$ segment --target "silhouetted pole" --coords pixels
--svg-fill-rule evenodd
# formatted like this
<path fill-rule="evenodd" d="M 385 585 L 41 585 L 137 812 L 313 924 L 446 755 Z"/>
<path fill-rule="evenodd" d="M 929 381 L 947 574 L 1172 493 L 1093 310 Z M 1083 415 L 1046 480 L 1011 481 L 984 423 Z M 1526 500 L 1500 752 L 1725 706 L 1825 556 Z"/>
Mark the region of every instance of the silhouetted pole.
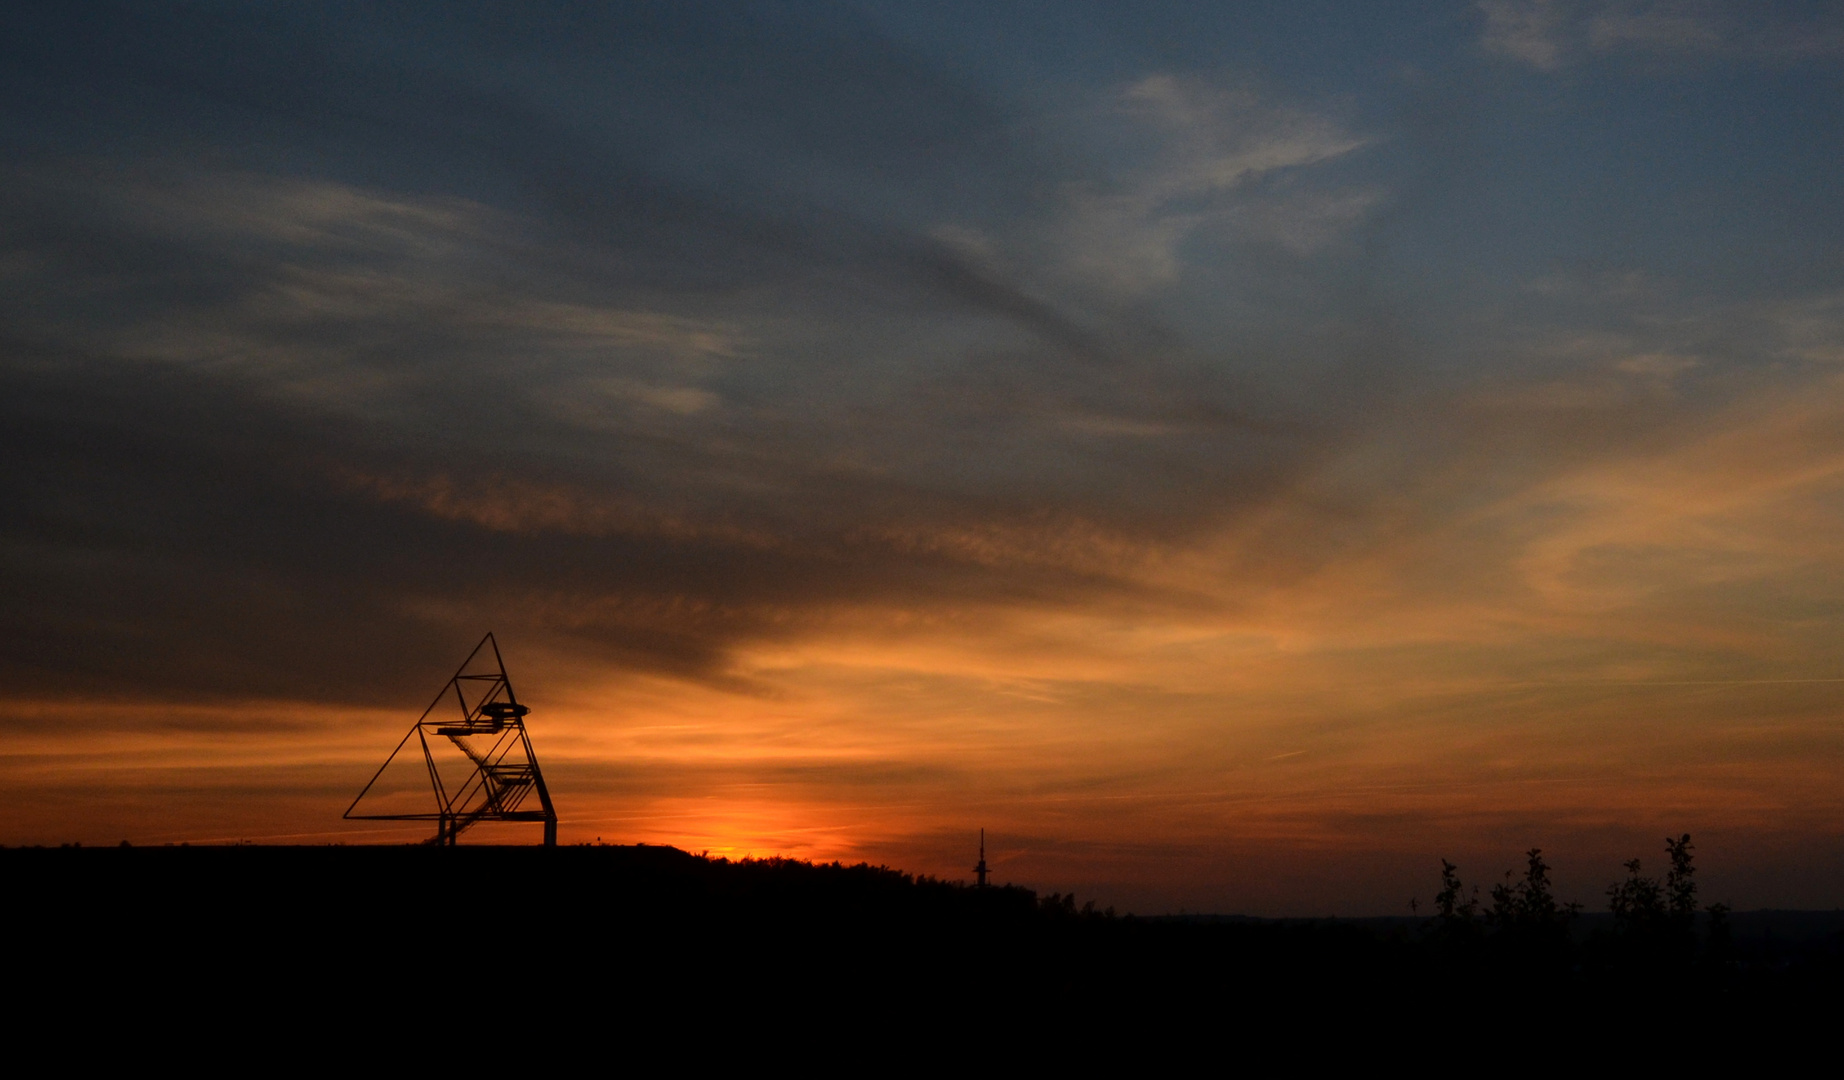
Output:
<path fill-rule="evenodd" d="M 976 878 L 976 887 L 983 888 L 988 887 L 988 876 L 989 872 L 985 854 L 984 831 L 982 827 L 980 834 L 979 860 L 975 868 Z"/>

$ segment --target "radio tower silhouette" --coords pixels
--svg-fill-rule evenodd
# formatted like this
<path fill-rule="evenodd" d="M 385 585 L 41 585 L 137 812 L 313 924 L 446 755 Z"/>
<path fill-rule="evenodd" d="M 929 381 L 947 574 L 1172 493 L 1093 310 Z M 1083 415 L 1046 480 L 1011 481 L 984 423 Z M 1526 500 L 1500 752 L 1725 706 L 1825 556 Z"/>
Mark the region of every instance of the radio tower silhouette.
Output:
<path fill-rule="evenodd" d="M 979 860 L 974 869 L 976 874 L 976 888 L 987 888 L 989 871 L 985 855 L 984 831 L 982 827 L 980 834 Z"/>

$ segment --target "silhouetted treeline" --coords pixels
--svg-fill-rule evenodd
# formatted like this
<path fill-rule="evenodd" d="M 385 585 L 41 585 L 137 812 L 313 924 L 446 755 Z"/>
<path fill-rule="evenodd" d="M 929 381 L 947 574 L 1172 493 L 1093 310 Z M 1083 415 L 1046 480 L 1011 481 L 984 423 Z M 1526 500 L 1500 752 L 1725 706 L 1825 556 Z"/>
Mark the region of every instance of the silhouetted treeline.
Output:
<path fill-rule="evenodd" d="M 1718 902 L 1699 908 L 1693 841 L 1686 834 L 1665 840 L 1666 873 L 1662 878 L 1647 876 L 1640 858 L 1623 864 L 1627 875 L 1606 888 L 1607 918 L 1588 917 L 1579 903 L 1561 903 L 1554 897 L 1541 849 L 1530 849 L 1522 877 L 1510 874 L 1490 891 L 1490 906 L 1483 904 L 1476 886 L 1468 891 L 1453 863 L 1442 860 L 1440 889 L 1435 898 L 1433 918 L 1424 926 L 1425 964 L 1453 972 L 1538 979 L 1576 989 L 1619 992 L 1650 982 L 1720 994 L 1825 989 L 1844 968 L 1844 938 L 1835 932 L 1826 939 L 1803 941 L 1797 951 L 1773 946 L 1768 938 L 1738 950 L 1728 906 Z"/>

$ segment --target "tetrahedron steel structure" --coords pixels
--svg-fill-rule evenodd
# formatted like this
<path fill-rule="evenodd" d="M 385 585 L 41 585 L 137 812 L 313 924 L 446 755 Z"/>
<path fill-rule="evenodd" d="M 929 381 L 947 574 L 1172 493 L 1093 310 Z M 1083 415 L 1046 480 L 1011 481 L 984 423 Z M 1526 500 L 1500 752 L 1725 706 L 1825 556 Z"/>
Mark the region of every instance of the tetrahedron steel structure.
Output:
<path fill-rule="evenodd" d="M 557 818 L 524 721 L 530 710 L 518 702 L 492 633 L 487 633 L 342 816 L 352 820 L 434 821 L 438 832 L 428 843 L 453 846 L 462 832 L 480 822 L 542 822 L 544 845 L 556 845 Z M 395 777 L 415 758 L 407 753 L 413 740 L 423 759 L 433 805 L 417 800 L 425 809 L 389 798 L 379 781 L 403 757 Z M 534 794 L 540 808 L 525 808 Z"/>

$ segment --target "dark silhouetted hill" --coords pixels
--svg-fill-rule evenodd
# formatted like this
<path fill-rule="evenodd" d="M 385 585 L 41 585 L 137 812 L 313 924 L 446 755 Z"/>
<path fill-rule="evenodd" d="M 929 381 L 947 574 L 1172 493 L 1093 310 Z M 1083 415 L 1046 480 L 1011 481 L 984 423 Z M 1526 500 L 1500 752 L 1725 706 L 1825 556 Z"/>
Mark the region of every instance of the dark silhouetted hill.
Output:
<path fill-rule="evenodd" d="M 1271 920 L 1202 916 L 1134 919 L 1017 887 L 977 889 L 878 867 L 771 860 L 715 861 L 665 847 L 242 847 L 0 849 L 14 979 L 44 999 L 93 1013 L 148 1015 L 200 1010 L 218 1023 L 312 1017 L 314 1023 L 487 1025 L 515 1003 L 542 1002 L 543 1022 L 632 1035 L 704 1024 L 758 1038 L 849 1032 L 972 1032 L 982 1024 L 1067 1041 L 1147 1035 L 1190 1043 L 1216 1032 L 1271 1039 L 1316 1030 L 1339 1045 L 1359 1037 L 1409 1049 L 1435 1017 L 1452 1039 L 1588 1030 L 1614 1014 L 1638 1024 L 1647 1010 L 1713 1009 L 1726 1014 L 1836 997 L 1844 961 L 1844 913 L 1764 912 L 1732 915 L 1722 954 L 1631 951 L 1591 915 L 1560 937 L 1443 929 L 1430 919 Z"/>

